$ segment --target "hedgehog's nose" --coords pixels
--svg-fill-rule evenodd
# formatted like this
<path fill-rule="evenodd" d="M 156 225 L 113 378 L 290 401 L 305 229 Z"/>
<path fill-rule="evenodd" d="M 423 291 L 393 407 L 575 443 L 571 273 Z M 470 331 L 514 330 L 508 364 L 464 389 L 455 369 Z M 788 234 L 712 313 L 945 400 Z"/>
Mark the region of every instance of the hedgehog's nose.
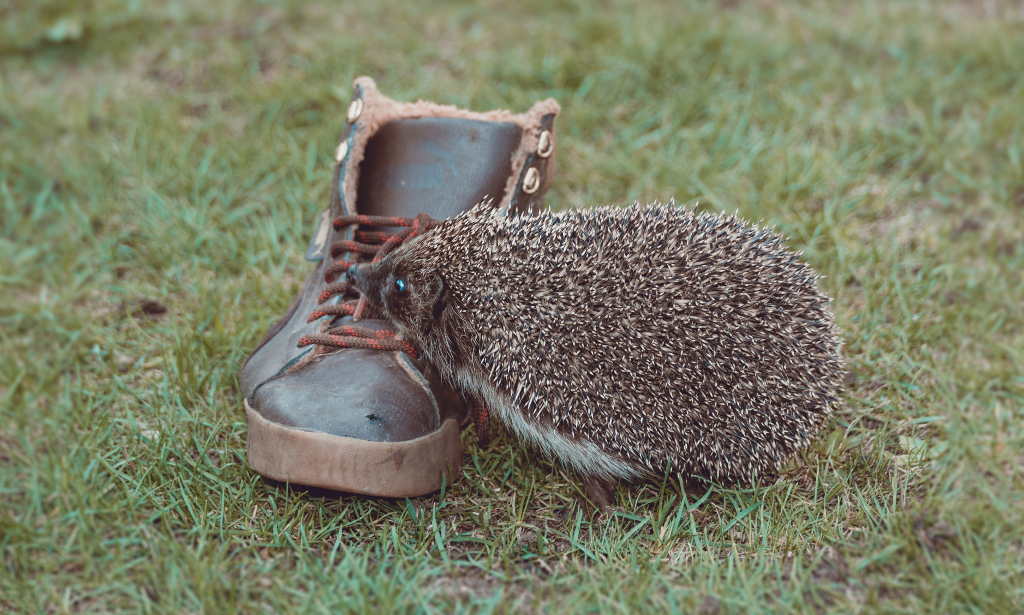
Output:
<path fill-rule="evenodd" d="M 358 265 L 352 265 L 347 271 L 347 280 L 352 284 L 358 288 L 362 288 L 362 280 L 363 282 L 362 273 L 360 270 Z"/>

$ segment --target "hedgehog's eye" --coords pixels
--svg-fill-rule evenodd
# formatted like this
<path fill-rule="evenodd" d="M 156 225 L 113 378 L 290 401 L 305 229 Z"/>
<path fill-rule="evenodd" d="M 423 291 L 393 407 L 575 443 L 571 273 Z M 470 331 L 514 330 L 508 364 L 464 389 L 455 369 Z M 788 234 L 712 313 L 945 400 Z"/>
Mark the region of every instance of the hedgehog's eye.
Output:
<path fill-rule="evenodd" d="M 400 278 L 395 279 L 395 290 L 401 294 L 405 294 L 407 287 L 406 283 Z"/>

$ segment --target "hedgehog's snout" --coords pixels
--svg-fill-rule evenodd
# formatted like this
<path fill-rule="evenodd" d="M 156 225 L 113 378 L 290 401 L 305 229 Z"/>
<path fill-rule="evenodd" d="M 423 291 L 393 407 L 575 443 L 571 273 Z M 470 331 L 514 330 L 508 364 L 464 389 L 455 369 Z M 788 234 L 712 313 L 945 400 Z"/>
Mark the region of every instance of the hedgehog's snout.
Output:
<path fill-rule="evenodd" d="M 375 299 L 379 296 L 379 283 L 373 275 L 368 275 L 365 270 L 367 266 L 352 265 L 347 272 L 347 281 L 352 285 L 365 297 L 375 303 Z"/>
<path fill-rule="evenodd" d="M 353 264 L 347 271 L 347 281 L 354 286 L 362 293 L 366 294 L 368 290 L 365 286 L 365 277 L 358 265 Z"/>

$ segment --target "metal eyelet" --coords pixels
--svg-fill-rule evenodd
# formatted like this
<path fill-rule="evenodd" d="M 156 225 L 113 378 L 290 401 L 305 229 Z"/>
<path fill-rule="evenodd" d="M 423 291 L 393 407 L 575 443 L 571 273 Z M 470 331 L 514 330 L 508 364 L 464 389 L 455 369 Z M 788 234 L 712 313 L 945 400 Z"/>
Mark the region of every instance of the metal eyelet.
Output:
<path fill-rule="evenodd" d="M 344 159 L 348 152 L 348 145 L 347 141 L 341 141 L 338 146 L 335 153 L 335 158 L 336 162 L 340 164 Z"/>
<path fill-rule="evenodd" d="M 536 152 L 539 157 L 546 158 L 553 152 L 554 144 L 549 131 L 545 130 L 540 135 Z"/>
<path fill-rule="evenodd" d="M 364 108 L 364 103 L 362 98 L 356 98 L 351 102 L 347 112 L 346 120 L 350 123 L 354 123 L 360 116 Z"/>
<path fill-rule="evenodd" d="M 535 167 L 531 167 L 527 171 L 524 177 L 522 185 L 522 190 L 527 194 L 533 194 L 540 188 L 540 174 Z"/>

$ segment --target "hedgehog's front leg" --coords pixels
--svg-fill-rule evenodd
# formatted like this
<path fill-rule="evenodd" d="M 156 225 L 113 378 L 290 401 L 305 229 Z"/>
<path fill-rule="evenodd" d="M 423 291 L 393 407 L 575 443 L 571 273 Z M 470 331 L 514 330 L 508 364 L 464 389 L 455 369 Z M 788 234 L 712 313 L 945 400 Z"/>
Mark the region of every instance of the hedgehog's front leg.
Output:
<path fill-rule="evenodd" d="M 481 448 L 485 447 L 490 443 L 491 437 L 490 415 L 486 406 L 478 399 L 470 397 L 470 415 L 475 426 L 477 436 L 478 444 Z"/>

